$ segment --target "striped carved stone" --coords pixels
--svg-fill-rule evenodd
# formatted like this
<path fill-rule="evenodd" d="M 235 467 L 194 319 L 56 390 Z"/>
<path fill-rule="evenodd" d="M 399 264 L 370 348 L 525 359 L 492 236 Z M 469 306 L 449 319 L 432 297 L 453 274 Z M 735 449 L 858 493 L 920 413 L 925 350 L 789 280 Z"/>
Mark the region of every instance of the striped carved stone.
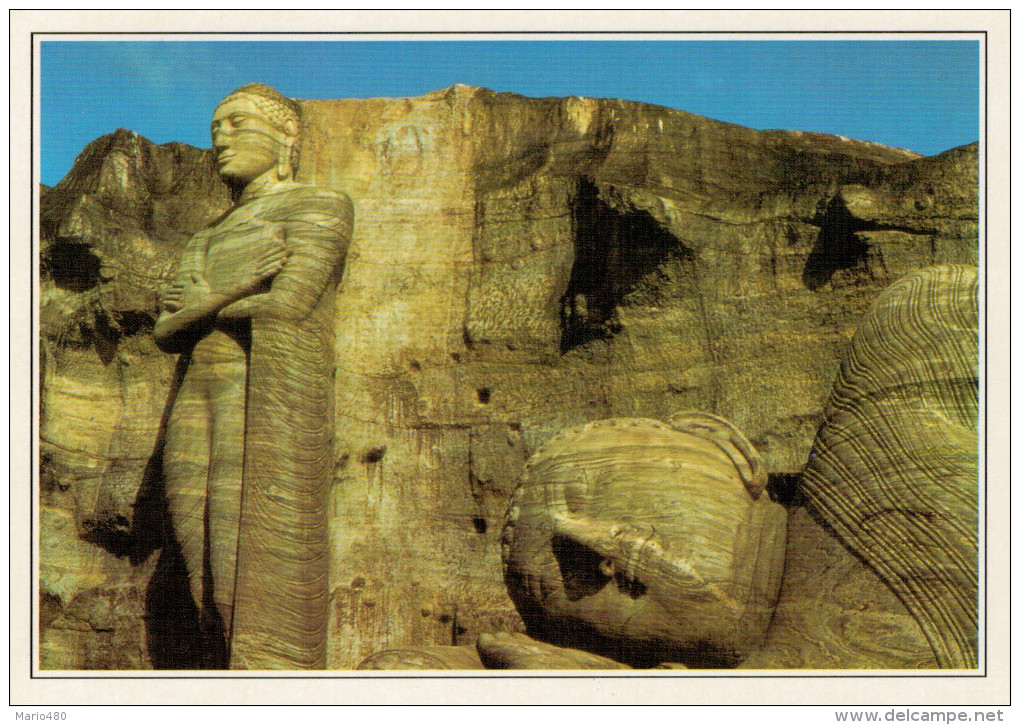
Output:
<path fill-rule="evenodd" d="M 729 422 L 700 412 L 676 415 L 673 425 L 647 419 L 614 419 L 598 421 L 560 433 L 533 455 L 512 500 L 503 540 L 504 573 L 508 590 L 532 636 L 556 645 L 584 649 L 637 667 L 672 661 L 703 667 L 732 666 L 763 641 L 778 595 L 785 551 L 786 511 L 762 492 L 766 476 L 756 450 Z"/>
<path fill-rule="evenodd" d="M 978 522 L 978 269 L 960 264 L 922 269 L 895 282 L 878 298 L 857 331 L 845 357 L 802 480 L 811 506 L 837 535 L 889 585 L 920 624 L 942 668 L 972 668 L 977 666 Z"/>

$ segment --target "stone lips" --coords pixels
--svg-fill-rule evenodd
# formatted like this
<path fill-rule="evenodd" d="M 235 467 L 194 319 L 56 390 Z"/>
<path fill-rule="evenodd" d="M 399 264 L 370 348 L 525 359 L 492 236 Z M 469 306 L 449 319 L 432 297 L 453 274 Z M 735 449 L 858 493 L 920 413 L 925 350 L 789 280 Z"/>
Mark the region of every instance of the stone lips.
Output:
<path fill-rule="evenodd" d="M 529 630 L 536 638 L 606 654 L 625 662 L 677 661 L 698 666 L 732 666 L 763 642 L 778 595 L 785 552 L 786 511 L 766 496 L 753 497 L 745 473 L 761 465 L 734 453 L 729 440 L 703 430 L 693 433 L 648 419 L 613 419 L 594 422 L 558 435 L 534 454 L 513 497 L 504 535 L 504 574 L 508 589 Z M 717 429 L 729 424 L 714 416 L 702 416 L 702 423 Z M 680 416 L 690 431 L 699 415 Z M 758 455 L 752 448 L 744 450 L 755 459 Z"/>
<path fill-rule="evenodd" d="M 343 190 L 353 198 L 358 221 L 337 306 L 337 454 L 329 497 L 330 607 L 328 666 L 347 669 L 387 645 L 470 642 L 478 632 L 521 629 L 500 577 L 499 522 L 527 456 L 559 430 L 600 418 L 631 415 L 665 420 L 678 409 L 718 412 L 741 427 L 773 474 L 796 475 L 806 461 L 839 361 L 861 316 L 880 291 L 898 276 L 937 262 L 977 258 L 977 149 L 971 145 L 932 158 L 818 134 L 755 131 L 669 109 L 606 99 L 532 99 L 460 86 L 418 98 L 303 102 L 302 181 Z M 44 667 L 196 667 L 173 558 L 150 556 L 162 543 L 159 485 L 148 474 L 175 362 L 151 344 L 157 296 L 187 238 L 228 208 L 230 198 L 206 152 L 176 144 L 157 146 L 125 130 L 91 143 L 65 181 L 41 193 L 41 468 L 43 531 Z M 836 199 L 844 186 L 865 187 L 878 196 L 867 212 L 852 192 Z"/>

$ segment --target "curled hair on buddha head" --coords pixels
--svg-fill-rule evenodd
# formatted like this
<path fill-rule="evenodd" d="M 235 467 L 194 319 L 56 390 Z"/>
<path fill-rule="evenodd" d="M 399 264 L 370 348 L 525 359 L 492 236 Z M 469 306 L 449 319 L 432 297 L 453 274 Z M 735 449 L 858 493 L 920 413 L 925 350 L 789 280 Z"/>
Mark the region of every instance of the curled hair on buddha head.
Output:
<path fill-rule="evenodd" d="M 260 83 L 249 83 L 234 90 L 221 100 L 217 107 L 237 97 L 244 97 L 254 103 L 268 121 L 280 130 L 284 130 L 287 121 L 293 121 L 295 127 L 300 130 L 300 108 L 297 102 L 285 96 L 270 86 Z M 291 157 L 290 162 L 293 169 L 297 171 L 300 154 L 300 133 L 298 133 L 291 151 Z"/>

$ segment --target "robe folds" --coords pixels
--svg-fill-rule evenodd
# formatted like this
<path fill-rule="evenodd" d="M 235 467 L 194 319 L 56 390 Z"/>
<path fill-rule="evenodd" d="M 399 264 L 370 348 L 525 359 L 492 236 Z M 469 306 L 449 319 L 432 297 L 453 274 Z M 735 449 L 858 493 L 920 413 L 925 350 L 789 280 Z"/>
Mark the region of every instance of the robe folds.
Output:
<path fill-rule="evenodd" d="M 283 269 L 256 294 L 234 303 L 242 315 L 211 322 L 208 329 L 195 331 L 193 347 L 182 350 L 183 381 L 168 422 L 164 475 L 171 518 L 185 558 L 193 592 L 203 591 L 203 597 L 227 613 L 231 669 L 313 669 L 325 667 L 328 588 L 327 497 L 333 474 L 335 294 L 353 227 L 352 205 L 345 195 L 309 185 L 287 184 L 239 204 L 190 240 L 177 275 L 186 281 L 194 272 L 204 275 L 214 292 L 227 290 L 265 251 L 282 242 L 290 252 Z M 212 380 L 213 401 L 201 386 L 203 376 Z M 233 466 L 242 480 L 215 473 Z"/>

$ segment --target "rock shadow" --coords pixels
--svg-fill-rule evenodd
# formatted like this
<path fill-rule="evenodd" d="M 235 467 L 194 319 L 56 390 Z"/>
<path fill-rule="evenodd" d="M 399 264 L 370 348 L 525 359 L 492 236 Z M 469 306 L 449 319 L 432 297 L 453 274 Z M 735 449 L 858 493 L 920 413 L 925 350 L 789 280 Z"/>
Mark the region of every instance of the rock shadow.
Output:
<path fill-rule="evenodd" d="M 41 254 L 40 267 L 41 274 L 50 278 L 59 289 L 80 293 L 96 287 L 100 283 L 101 261 L 88 244 L 74 239 L 61 239 L 48 245 Z"/>
<path fill-rule="evenodd" d="M 204 602 L 200 612 L 191 595 L 186 565 L 173 532 L 163 477 L 163 458 L 167 423 L 189 361 L 187 355 L 181 355 L 178 360 L 173 382 L 164 408 L 154 451 L 148 462 L 135 502 L 132 530 L 136 548 L 131 558 L 133 564 L 140 564 L 158 548 L 161 552 L 146 591 L 144 615 L 147 647 L 153 667 L 157 669 L 225 669 L 228 661 L 223 628 L 211 599 L 211 587 L 205 587 L 208 601 Z"/>
<path fill-rule="evenodd" d="M 850 212 L 842 198 L 837 196 L 830 201 L 825 210 L 816 220 L 819 230 L 816 242 L 806 261 L 802 274 L 802 281 L 809 290 L 814 291 L 828 283 L 837 271 L 850 269 L 865 265 L 867 261 L 868 245 L 858 236 L 858 232 L 877 229 L 877 225 L 855 218 Z"/>
<path fill-rule="evenodd" d="M 552 550 L 558 563 L 565 593 L 569 601 L 575 601 L 597 593 L 610 581 L 610 577 L 603 573 L 599 567 L 603 557 L 592 549 L 564 536 L 554 535 L 551 542 Z"/>
<path fill-rule="evenodd" d="M 172 528 L 163 475 L 163 458 L 167 421 L 180 387 L 188 356 L 180 357 L 162 416 L 153 452 L 146 464 L 133 506 L 130 523 L 125 515 L 114 512 L 102 512 L 82 520 L 80 538 L 121 558 L 126 556 L 132 565 L 140 566 L 158 551 L 158 560 L 145 592 L 144 622 L 146 646 L 153 668 L 160 670 L 225 669 L 228 660 L 223 629 L 210 595 L 200 611 L 191 595 L 186 567 Z"/>
<path fill-rule="evenodd" d="M 575 258 L 566 291 L 561 300 L 561 354 L 594 340 L 610 338 L 620 330 L 616 308 L 650 276 L 667 261 L 691 261 L 694 254 L 645 210 L 620 211 L 601 199 L 598 186 L 590 178 L 582 177 L 578 182 L 571 209 L 574 232 Z"/>

